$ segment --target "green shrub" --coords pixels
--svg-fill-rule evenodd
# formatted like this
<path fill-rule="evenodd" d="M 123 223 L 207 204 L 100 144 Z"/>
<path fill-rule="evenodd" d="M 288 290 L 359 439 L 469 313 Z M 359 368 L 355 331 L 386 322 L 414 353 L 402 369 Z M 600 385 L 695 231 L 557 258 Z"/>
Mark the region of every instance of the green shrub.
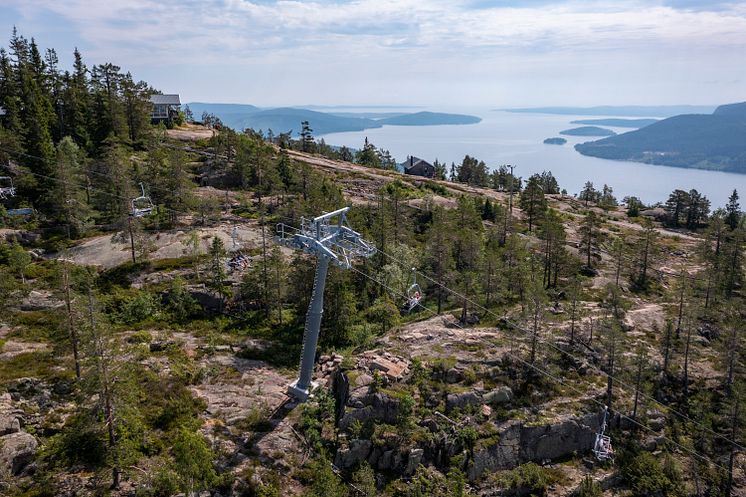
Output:
<path fill-rule="evenodd" d="M 657 459 L 651 454 L 647 452 L 641 452 L 626 460 L 622 467 L 622 474 L 625 480 L 633 492 L 633 496 L 646 497 L 661 497 L 675 495 L 680 491 L 680 482 L 674 481 L 665 473 L 670 472 L 672 477 L 679 480 L 681 475 L 677 474 L 675 463 L 669 462 L 666 472 Z"/>
<path fill-rule="evenodd" d="M 148 344 L 152 342 L 153 338 L 152 334 L 145 330 L 141 330 L 133 333 L 127 340 L 129 343 L 138 344 Z"/>
<path fill-rule="evenodd" d="M 580 484 L 576 493 L 576 497 L 602 497 L 602 490 L 600 484 L 592 479 L 590 475 L 587 475 Z"/>
<path fill-rule="evenodd" d="M 156 318 L 160 311 L 160 304 L 156 296 L 147 292 L 139 292 L 133 297 L 128 298 L 121 302 L 117 316 L 117 320 L 122 323 L 130 325 L 138 323 L 150 318 Z"/>
<path fill-rule="evenodd" d="M 69 418 L 60 434 L 52 436 L 42 454 L 42 458 L 47 460 L 53 465 L 58 465 L 68 466 L 81 465 L 91 468 L 102 467 L 106 462 L 107 449 L 105 443 L 103 434 L 95 429 L 95 424 L 86 415 L 82 414 Z"/>
<path fill-rule="evenodd" d="M 540 466 L 531 462 L 519 466 L 512 471 L 510 478 L 510 487 L 516 489 L 525 489 L 529 490 L 531 494 L 539 497 L 543 497 L 547 495 L 547 489 L 551 482 L 545 470 Z"/>
<path fill-rule="evenodd" d="M 168 296 L 167 308 L 170 313 L 176 322 L 183 323 L 198 312 L 201 309 L 199 305 L 189 292 L 183 278 L 177 277 L 172 281 Z"/>

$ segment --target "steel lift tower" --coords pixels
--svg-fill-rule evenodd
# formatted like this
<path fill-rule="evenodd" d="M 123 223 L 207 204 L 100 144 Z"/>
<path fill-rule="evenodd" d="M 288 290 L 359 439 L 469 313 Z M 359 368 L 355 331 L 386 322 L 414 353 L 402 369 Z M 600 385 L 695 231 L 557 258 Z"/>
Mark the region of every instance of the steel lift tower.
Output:
<path fill-rule="evenodd" d="M 277 224 L 278 241 L 287 246 L 313 254 L 318 258 L 312 295 L 306 317 L 301 357 L 299 378 L 288 386 L 288 393 L 300 401 L 305 401 L 317 385 L 312 381 L 312 377 L 323 309 L 324 291 L 328 267 L 330 262 L 344 269 L 350 269 L 352 257 L 371 257 L 375 252 L 375 248 L 362 239 L 361 235 L 350 228 L 345 217 L 350 207 L 346 207 L 320 216 L 308 221 L 302 218 L 300 230 L 284 224 Z"/>

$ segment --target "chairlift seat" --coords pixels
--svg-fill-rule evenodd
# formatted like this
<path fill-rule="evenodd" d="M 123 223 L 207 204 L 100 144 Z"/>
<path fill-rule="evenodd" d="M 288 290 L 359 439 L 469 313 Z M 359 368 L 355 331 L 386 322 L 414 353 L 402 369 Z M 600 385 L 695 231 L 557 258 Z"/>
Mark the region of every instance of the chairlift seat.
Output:
<path fill-rule="evenodd" d="M 7 199 L 16 195 L 16 190 L 13 184 L 11 177 L 7 176 L 0 176 L 0 199 Z"/>
<path fill-rule="evenodd" d="M 597 458 L 601 461 L 605 461 L 611 459 L 613 456 L 613 449 L 611 443 L 611 439 L 608 435 L 597 434 L 593 452 Z"/>
<path fill-rule="evenodd" d="M 403 308 L 404 311 L 408 313 L 412 311 L 420 302 L 423 294 L 421 289 L 417 283 L 412 284 L 407 291 L 407 299 Z"/>
<path fill-rule="evenodd" d="M 599 461 L 607 461 L 613 457 L 613 450 L 610 436 L 606 435 L 605 433 L 607 425 L 608 407 L 604 406 L 602 423 L 601 422 L 599 431 L 596 436 L 593 450 L 594 454 Z"/>
<path fill-rule="evenodd" d="M 149 197 L 142 196 L 132 200 L 132 206 L 131 213 L 133 217 L 140 218 L 149 215 L 154 211 L 154 207 Z"/>

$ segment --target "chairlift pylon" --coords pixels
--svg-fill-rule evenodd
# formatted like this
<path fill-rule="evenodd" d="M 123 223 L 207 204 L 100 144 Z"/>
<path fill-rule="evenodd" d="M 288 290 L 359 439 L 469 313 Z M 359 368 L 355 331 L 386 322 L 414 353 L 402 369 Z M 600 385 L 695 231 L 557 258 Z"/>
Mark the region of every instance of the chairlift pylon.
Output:
<path fill-rule="evenodd" d="M 601 424 L 595 440 L 593 451 L 597 459 L 602 462 L 606 461 L 613 458 L 613 449 L 611 443 L 611 438 L 607 435 L 605 433 L 607 425 L 608 406 L 604 406 L 602 423 Z"/>
<path fill-rule="evenodd" d="M 16 192 L 11 176 L 0 176 L 0 199 L 4 200 L 15 196 Z"/>
<path fill-rule="evenodd" d="M 410 313 L 420 302 L 423 296 L 423 293 L 420 287 L 417 283 L 416 276 L 416 269 L 412 267 L 412 284 L 408 288 L 406 293 L 407 299 L 404 305 L 402 310 L 407 313 Z"/>
<path fill-rule="evenodd" d="M 138 218 L 143 217 L 152 213 L 154 209 L 154 206 L 149 196 L 146 197 L 143 183 L 140 182 L 141 191 L 142 195 L 131 200 L 131 216 Z"/>

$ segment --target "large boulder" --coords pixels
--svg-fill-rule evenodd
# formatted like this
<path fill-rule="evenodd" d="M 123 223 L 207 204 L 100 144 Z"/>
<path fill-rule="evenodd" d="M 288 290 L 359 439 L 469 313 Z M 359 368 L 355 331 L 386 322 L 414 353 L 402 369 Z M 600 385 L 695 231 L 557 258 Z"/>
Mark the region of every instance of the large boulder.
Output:
<path fill-rule="evenodd" d="M 482 398 L 474 392 L 466 392 L 458 394 L 448 394 L 446 398 L 446 410 L 451 411 L 455 409 L 462 409 L 468 406 L 477 406 L 482 404 Z"/>
<path fill-rule="evenodd" d="M 512 390 L 507 386 L 501 386 L 483 395 L 483 398 L 486 403 L 493 405 L 506 404 L 512 401 L 514 395 Z"/>
<path fill-rule="evenodd" d="M 34 436 L 24 432 L 16 432 L 0 437 L 0 468 L 14 475 L 20 474 L 33 460 L 38 444 Z"/>

